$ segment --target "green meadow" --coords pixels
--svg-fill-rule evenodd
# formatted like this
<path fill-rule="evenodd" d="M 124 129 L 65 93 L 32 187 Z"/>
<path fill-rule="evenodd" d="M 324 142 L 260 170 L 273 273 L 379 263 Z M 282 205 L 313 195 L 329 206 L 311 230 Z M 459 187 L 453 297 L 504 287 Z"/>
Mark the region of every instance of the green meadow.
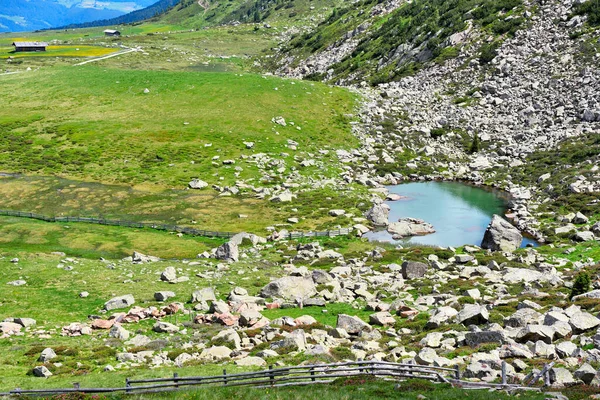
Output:
<path fill-rule="evenodd" d="M 348 114 L 353 113 L 353 96 L 344 90 L 309 82 L 300 82 L 253 74 L 135 71 L 120 70 L 91 66 L 54 68 L 1 77 L 0 93 L 6 106 L 0 114 L 0 128 L 5 134 L 0 141 L 0 167 L 3 171 L 52 175 L 109 183 L 152 184 L 183 188 L 191 178 L 199 177 L 209 183 L 230 184 L 241 178 L 259 183 L 257 167 L 239 157 L 262 153 L 284 160 L 287 168 L 298 167 L 293 153 L 305 154 L 323 149 L 349 148 L 357 142 L 350 132 Z M 280 126 L 271 121 L 279 115 L 295 125 Z M 288 139 L 299 143 L 298 152 L 288 149 Z M 236 171 L 235 166 L 222 164 L 230 158 L 243 170 Z M 248 150 L 243 142 L 254 142 L 254 147 Z"/>

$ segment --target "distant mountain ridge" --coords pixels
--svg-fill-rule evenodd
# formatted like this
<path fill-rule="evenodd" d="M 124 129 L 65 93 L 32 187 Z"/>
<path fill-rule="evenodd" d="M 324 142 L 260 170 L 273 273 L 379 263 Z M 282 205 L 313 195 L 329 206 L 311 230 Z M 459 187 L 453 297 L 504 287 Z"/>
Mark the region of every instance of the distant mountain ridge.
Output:
<path fill-rule="evenodd" d="M 91 8 L 88 3 L 81 0 L 1 0 L 0 5 L 0 32 L 15 32 L 45 29 L 77 23 L 81 23 L 104 19 L 110 19 L 126 14 L 128 10 L 145 8 L 157 0 L 113 0 L 103 1 L 101 7 Z"/>
<path fill-rule="evenodd" d="M 179 3 L 182 0 L 160 0 L 155 3 L 143 9 L 131 12 L 130 13 L 113 18 L 95 20 L 90 22 L 71 24 L 60 28 L 80 28 L 104 26 L 127 24 L 142 21 L 151 18 L 165 12 Z"/>

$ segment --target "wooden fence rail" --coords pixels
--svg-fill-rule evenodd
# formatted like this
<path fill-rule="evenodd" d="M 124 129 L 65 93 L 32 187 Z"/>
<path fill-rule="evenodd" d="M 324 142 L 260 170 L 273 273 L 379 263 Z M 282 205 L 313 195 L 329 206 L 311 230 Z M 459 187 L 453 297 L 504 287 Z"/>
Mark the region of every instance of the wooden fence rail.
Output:
<path fill-rule="evenodd" d="M 118 226 L 136 228 L 144 228 L 182 233 L 187 235 L 196 236 L 218 238 L 230 238 L 237 233 L 229 232 L 212 231 L 174 225 L 158 223 L 126 221 L 91 217 L 75 217 L 71 216 L 61 217 L 53 217 L 35 213 L 19 211 L 5 210 L 0 210 L 0 216 L 7 216 L 27 218 L 45 221 L 46 222 L 58 222 L 65 223 L 74 222 L 87 223 L 111 226 Z M 341 229 L 318 232 L 289 232 L 283 239 L 296 239 L 318 237 L 333 237 L 347 235 L 352 233 L 352 228 L 341 228 Z"/>
<path fill-rule="evenodd" d="M 168 378 L 144 379 L 138 380 L 126 379 L 125 387 L 109 388 L 83 388 L 76 382 L 73 388 L 55 389 L 16 389 L 7 393 L 0 393 L 0 395 L 25 395 L 40 396 L 70 393 L 87 393 L 91 394 L 124 392 L 129 393 L 146 393 L 177 390 L 199 386 L 226 386 L 230 387 L 239 386 L 272 387 L 329 383 L 338 378 L 362 375 L 370 375 L 395 379 L 416 378 L 430 380 L 436 382 L 448 382 L 460 379 L 460 374 L 458 369 L 374 361 L 359 361 L 353 362 L 273 368 L 272 366 L 265 370 L 252 372 L 229 374 L 224 369 L 222 375 L 181 377 L 176 374 Z"/>

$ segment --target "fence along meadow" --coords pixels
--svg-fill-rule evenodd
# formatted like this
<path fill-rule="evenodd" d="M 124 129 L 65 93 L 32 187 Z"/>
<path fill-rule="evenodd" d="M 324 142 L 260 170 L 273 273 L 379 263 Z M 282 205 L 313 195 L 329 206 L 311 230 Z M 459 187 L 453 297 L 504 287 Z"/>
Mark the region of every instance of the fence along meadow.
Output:
<path fill-rule="evenodd" d="M 145 222 L 138 222 L 100 218 L 88 217 L 76 217 L 72 216 L 60 217 L 55 217 L 29 212 L 6 210 L 0 210 L 0 216 L 6 216 L 26 218 L 41 220 L 47 222 L 58 222 L 62 223 L 75 222 L 136 228 L 144 228 L 182 233 L 193 236 L 225 238 L 230 238 L 236 234 L 235 232 L 227 232 L 204 230 L 175 225 Z M 316 237 L 332 237 L 351 234 L 352 228 L 341 228 L 341 229 L 316 232 L 290 232 L 282 238 L 289 239 L 294 239 Z"/>

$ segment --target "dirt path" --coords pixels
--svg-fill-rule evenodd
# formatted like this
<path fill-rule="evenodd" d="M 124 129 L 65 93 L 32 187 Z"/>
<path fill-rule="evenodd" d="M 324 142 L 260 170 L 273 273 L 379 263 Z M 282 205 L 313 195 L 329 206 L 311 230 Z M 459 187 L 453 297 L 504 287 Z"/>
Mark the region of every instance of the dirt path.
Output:
<path fill-rule="evenodd" d="M 73 65 L 75 66 L 79 66 L 94 62 L 126 54 L 138 51 L 138 49 L 134 48 L 133 48 L 114 53 L 109 55 L 96 58 L 89 60 L 76 64 Z"/>

